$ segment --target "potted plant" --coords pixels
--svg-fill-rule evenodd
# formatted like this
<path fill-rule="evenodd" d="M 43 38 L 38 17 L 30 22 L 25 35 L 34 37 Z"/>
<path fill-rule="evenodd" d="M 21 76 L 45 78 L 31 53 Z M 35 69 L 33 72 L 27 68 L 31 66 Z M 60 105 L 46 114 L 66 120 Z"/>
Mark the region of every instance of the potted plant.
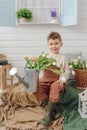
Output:
<path fill-rule="evenodd" d="M 32 13 L 29 9 L 25 8 L 20 8 L 22 9 L 17 10 L 16 14 L 17 18 L 21 20 L 21 22 L 27 22 L 32 19 Z"/>
<path fill-rule="evenodd" d="M 51 15 L 51 23 L 58 23 L 57 14 L 57 13 L 56 9 L 51 9 L 51 13 L 50 11 Z"/>
<path fill-rule="evenodd" d="M 81 60 L 80 56 L 76 59 L 71 59 L 70 63 L 69 61 L 69 66 L 72 70 L 72 74 L 76 76 L 75 77 L 78 88 L 85 89 L 87 86 L 87 61 L 83 60 Z"/>
<path fill-rule="evenodd" d="M 23 79 L 17 72 L 17 68 L 12 68 L 9 73 L 11 76 L 14 75 L 25 85 L 25 90 L 26 92 L 30 91 L 32 92 L 36 92 L 38 87 L 39 74 L 40 70 L 44 70 L 42 71 L 48 70 L 53 72 L 57 74 L 58 75 L 60 75 L 62 73 L 60 69 L 56 66 L 56 60 L 54 59 L 52 54 L 46 54 L 42 52 L 39 56 L 38 58 L 35 56 L 30 57 L 26 57 L 24 58 L 26 62 L 26 65 L 24 71 L 25 75 Z"/>
<path fill-rule="evenodd" d="M 48 70 L 53 72 L 59 75 L 61 73 L 59 69 L 58 71 L 58 67 L 56 67 L 56 63 L 55 59 L 53 59 L 52 55 L 46 54 L 42 52 L 39 56 L 38 58 L 35 56 L 31 57 L 33 58 L 25 57 L 26 62 L 25 73 L 25 81 L 29 82 L 30 85 L 29 86 L 33 87 L 34 90 L 37 91 L 37 85 L 38 87 L 37 83 L 38 85 L 39 74 L 40 70 L 45 71 L 43 70 Z M 30 88 L 31 87 L 27 87 L 26 91 L 28 91 Z"/>

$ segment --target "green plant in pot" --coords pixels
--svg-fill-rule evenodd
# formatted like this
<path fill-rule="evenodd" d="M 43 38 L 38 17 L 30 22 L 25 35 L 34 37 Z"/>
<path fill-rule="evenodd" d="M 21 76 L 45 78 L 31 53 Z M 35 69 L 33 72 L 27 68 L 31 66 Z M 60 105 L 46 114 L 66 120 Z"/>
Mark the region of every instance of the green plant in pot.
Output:
<path fill-rule="evenodd" d="M 24 23 L 26 21 L 27 22 L 31 20 L 32 18 L 32 14 L 31 10 L 30 10 L 26 8 L 22 8 L 18 10 L 17 9 L 16 15 L 18 19 L 21 19 Z M 22 20 L 26 19 L 25 20 L 25 21 Z"/>

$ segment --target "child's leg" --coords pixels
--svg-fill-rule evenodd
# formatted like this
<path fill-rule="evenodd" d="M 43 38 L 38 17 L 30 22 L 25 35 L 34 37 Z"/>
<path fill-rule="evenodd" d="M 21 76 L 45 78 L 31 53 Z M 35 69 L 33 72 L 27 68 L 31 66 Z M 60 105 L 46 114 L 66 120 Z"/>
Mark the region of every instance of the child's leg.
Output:
<path fill-rule="evenodd" d="M 65 84 L 63 87 L 63 88 L 62 90 L 60 86 L 57 82 L 56 80 L 54 83 L 53 82 L 50 88 L 49 100 L 52 102 L 58 102 L 60 94 L 60 93 L 64 88 Z"/>
<path fill-rule="evenodd" d="M 40 100 L 44 102 L 45 101 L 49 99 L 49 94 L 51 82 L 52 84 L 54 81 L 54 79 L 51 79 L 51 80 L 46 77 L 44 77 L 39 80 L 38 91 L 34 93 L 34 94 L 38 100 Z"/>
<path fill-rule="evenodd" d="M 57 82 L 56 80 L 54 83 L 53 82 L 50 88 L 50 92 L 49 99 L 50 100 L 48 104 L 48 108 L 45 116 L 41 123 L 46 126 L 47 126 L 51 123 L 53 112 L 55 108 L 55 104 L 59 99 L 60 94 L 61 90 L 61 88 Z"/>
<path fill-rule="evenodd" d="M 52 112 L 53 112 L 55 106 L 55 102 L 53 102 L 49 101 L 48 104 L 47 112 L 46 113 L 44 117 L 41 122 L 41 124 L 46 125 L 44 126 L 48 126 L 51 122 L 51 121 L 53 118 Z"/>

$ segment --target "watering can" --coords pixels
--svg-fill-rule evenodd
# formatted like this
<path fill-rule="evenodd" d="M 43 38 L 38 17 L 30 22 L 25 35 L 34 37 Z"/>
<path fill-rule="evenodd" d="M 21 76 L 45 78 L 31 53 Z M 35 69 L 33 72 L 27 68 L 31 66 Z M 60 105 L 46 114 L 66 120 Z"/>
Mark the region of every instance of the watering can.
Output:
<path fill-rule="evenodd" d="M 37 92 L 38 85 L 39 77 L 39 70 L 32 69 L 26 68 L 24 70 L 25 75 L 23 79 L 17 72 L 17 68 L 13 68 L 9 71 L 9 75 L 14 76 L 14 75 L 23 83 L 25 87 L 25 91 L 27 92 L 31 91 L 29 92 Z"/>

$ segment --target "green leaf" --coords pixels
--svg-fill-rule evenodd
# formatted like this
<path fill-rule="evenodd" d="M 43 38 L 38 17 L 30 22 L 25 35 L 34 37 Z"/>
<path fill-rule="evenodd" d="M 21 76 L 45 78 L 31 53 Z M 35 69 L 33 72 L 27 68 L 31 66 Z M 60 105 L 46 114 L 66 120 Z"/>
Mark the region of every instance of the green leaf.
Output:
<path fill-rule="evenodd" d="M 50 70 L 55 73 L 60 75 L 62 72 L 59 70 L 51 69 L 47 69 Z"/>

